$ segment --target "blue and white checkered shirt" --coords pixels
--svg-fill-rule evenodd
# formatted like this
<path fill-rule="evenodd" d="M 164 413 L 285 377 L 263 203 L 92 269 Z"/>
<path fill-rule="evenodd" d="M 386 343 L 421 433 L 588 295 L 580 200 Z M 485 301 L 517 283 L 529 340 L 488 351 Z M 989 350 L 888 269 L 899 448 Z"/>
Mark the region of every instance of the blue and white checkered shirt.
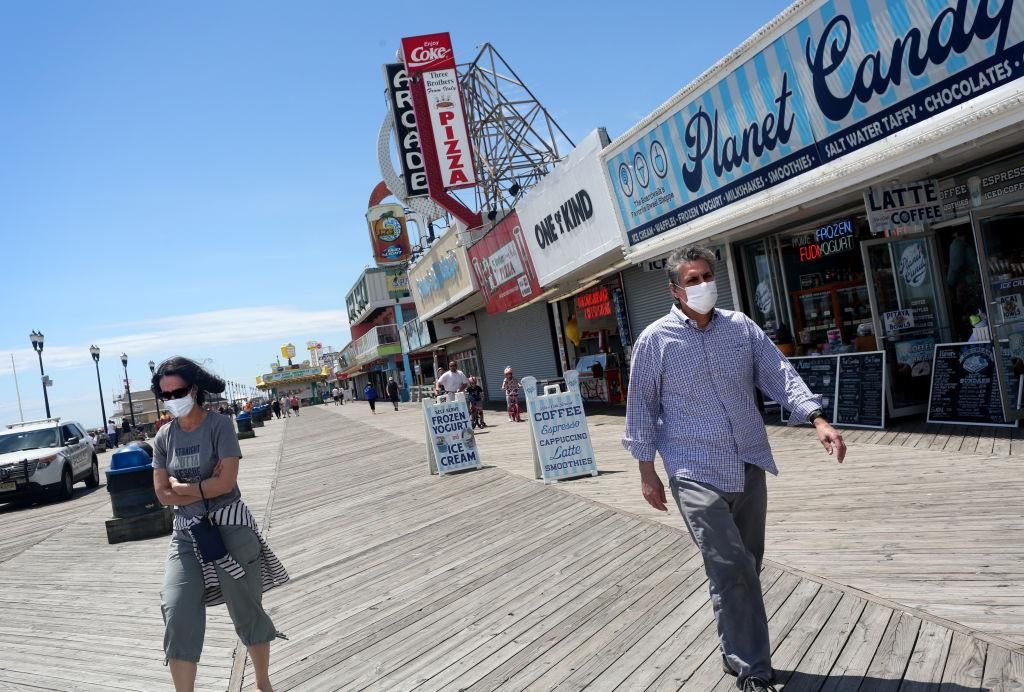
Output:
<path fill-rule="evenodd" d="M 633 347 L 624 446 L 638 461 L 653 461 L 660 452 L 668 475 L 709 484 L 727 493 L 744 491 L 744 463 L 751 463 L 777 475 L 763 420 L 755 403 L 755 386 L 772 399 L 783 403 L 791 412 L 790 425 L 805 422 L 810 413 L 821 407 L 820 397 L 812 394 L 796 371 L 760 327 L 742 313 L 716 309 L 709 324 L 703 331 L 676 306 L 669 313 L 644 330 Z"/>

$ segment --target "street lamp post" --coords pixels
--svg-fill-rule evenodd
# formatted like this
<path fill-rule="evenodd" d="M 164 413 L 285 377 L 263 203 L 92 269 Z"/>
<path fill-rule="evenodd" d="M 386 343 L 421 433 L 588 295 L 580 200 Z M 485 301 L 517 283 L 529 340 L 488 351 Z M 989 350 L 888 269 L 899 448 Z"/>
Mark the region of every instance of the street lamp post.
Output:
<path fill-rule="evenodd" d="M 95 364 L 101 407 L 102 420 L 101 421 L 101 428 L 104 432 L 106 431 L 107 419 L 105 411 L 105 405 L 103 395 L 102 387 L 98 365 L 100 355 L 100 351 L 99 347 L 92 345 L 89 349 Z"/>
<path fill-rule="evenodd" d="M 156 407 L 156 415 L 158 419 L 160 416 L 160 408 L 159 399 L 154 393 L 154 399 Z M 155 376 L 155 370 L 156 366 L 155 362 L 151 360 L 152 361 L 147 362 L 152 375 Z"/>
<path fill-rule="evenodd" d="M 51 418 L 50 405 L 49 407 L 46 379 L 45 373 L 43 368 L 42 355 L 44 344 L 44 335 L 40 332 L 33 330 L 30 335 L 30 339 L 34 349 L 38 355 L 44 398 L 45 409 L 47 418 Z"/>
<path fill-rule="evenodd" d="M 130 414 L 133 429 L 136 427 L 136 421 L 134 413 L 134 408 L 130 389 L 130 385 L 127 370 L 127 366 L 128 358 L 126 354 L 122 352 L 121 359 L 125 375 L 125 387 L 128 395 Z"/>

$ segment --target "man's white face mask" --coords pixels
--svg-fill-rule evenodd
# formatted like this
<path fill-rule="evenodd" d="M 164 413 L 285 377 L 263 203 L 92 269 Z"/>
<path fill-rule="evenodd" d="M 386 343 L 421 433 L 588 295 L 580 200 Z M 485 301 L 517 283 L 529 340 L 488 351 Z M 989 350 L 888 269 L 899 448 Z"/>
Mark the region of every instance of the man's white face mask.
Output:
<path fill-rule="evenodd" d="M 684 287 L 676 286 L 685 292 L 686 299 L 685 304 L 695 311 L 701 314 L 707 314 L 714 308 L 717 301 L 717 288 L 715 280 L 711 280 L 694 286 Z"/>

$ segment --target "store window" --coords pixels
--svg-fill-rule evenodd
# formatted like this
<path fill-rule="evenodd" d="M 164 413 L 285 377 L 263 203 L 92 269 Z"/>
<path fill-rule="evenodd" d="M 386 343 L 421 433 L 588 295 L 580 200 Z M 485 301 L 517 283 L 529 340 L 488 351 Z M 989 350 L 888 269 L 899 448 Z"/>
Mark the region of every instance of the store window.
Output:
<path fill-rule="evenodd" d="M 782 235 L 779 240 L 784 282 L 787 291 L 792 319 L 796 355 L 832 354 L 874 350 L 876 346 L 873 331 L 871 309 L 860 246 L 861 241 L 871 238 L 865 218 L 839 218 L 812 228 Z"/>
<path fill-rule="evenodd" d="M 745 245 L 742 250 L 749 310 L 749 315 L 779 347 L 787 355 L 794 355 L 794 346 L 792 332 L 788 324 L 789 320 L 785 297 L 778 268 L 776 238 L 767 238 Z"/>
<path fill-rule="evenodd" d="M 620 404 L 624 399 L 626 388 L 626 350 L 630 343 L 623 290 L 617 277 L 612 281 L 608 281 L 579 294 L 563 303 L 558 311 L 563 321 L 562 330 L 566 340 L 567 358 L 573 368 L 579 372 L 581 393 L 585 400 Z"/>

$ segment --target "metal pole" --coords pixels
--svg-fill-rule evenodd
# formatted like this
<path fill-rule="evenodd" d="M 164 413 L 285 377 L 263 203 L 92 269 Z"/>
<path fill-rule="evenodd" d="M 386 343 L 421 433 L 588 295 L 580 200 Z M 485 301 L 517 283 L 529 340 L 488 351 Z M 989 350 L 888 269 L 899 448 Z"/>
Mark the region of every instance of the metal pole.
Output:
<path fill-rule="evenodd" d="M 13 354 L 10 354 L 13 375 L 16 388 L 17 401 L 19 410 L 19 417 L 21 422 L 24 422 L 24 419 L 20 394 L 20 388 L 18 382 L 16 369 Z"/>
<path fill-rule="evenodd" d="M 135 419 L 133 403 L 131 395 L 129 378 L 128 377 L 127 368 L 126 364 L 123 364 L 124 368 L 125 376 L 125 388 L 127 392 L 129 402 L 130 416 L 132 423 L 132 428 L 136 427 L 136 419 Z"/>
<path fill-rule="evenodd" d="M 99 369 L 98 366 L 98 358 L 95 362 L 95 365 L 101 405 L 101 411 L 102 417 L 101 426 L 104 431 L 106 431 L 107 419 L 105 411 L 105 405 L 102 391 L 102 387 Z"/>
<path fill-rule="evenodd" d="M 47 418 L 51 417 L 50 405 L 49 407 L 47 388 L 45 381 L 45 373 L 43 368 L 42 355 L 41 357 L 42 351 L 37 349 L 41 376 L 41 381 L 43 388 L 45 409 Z"/>

